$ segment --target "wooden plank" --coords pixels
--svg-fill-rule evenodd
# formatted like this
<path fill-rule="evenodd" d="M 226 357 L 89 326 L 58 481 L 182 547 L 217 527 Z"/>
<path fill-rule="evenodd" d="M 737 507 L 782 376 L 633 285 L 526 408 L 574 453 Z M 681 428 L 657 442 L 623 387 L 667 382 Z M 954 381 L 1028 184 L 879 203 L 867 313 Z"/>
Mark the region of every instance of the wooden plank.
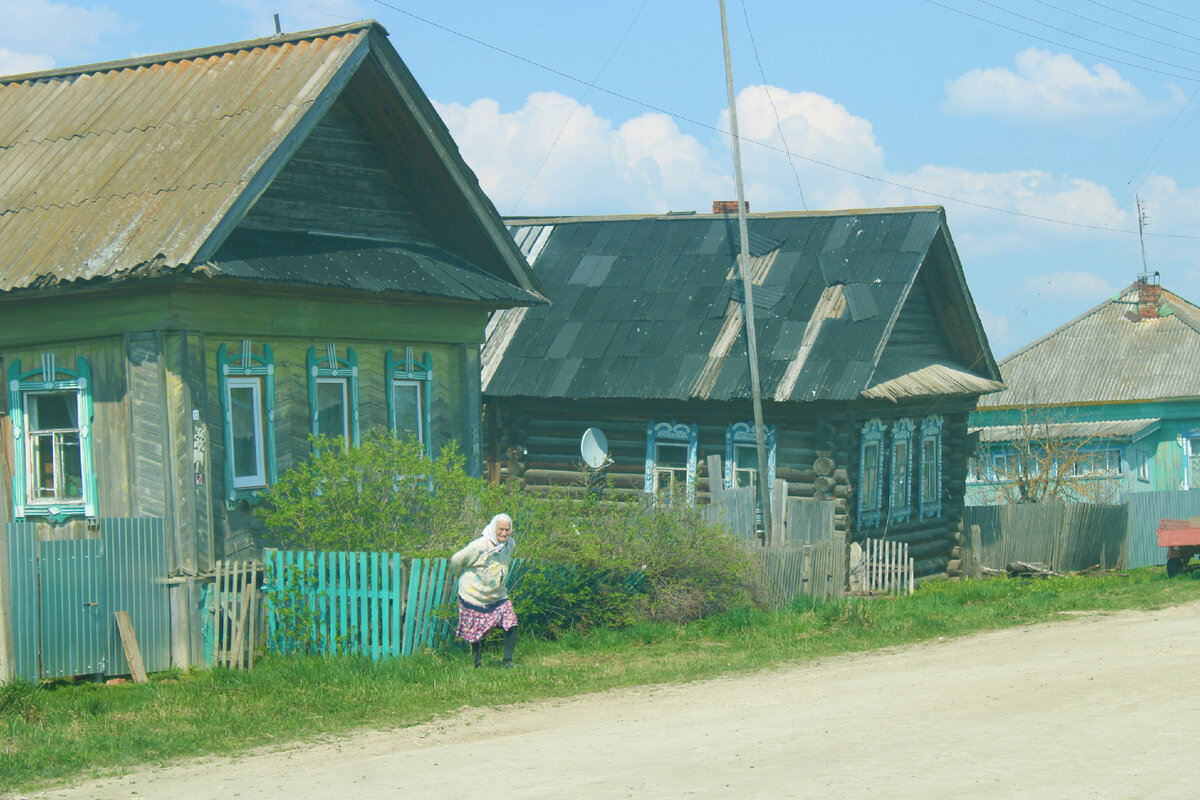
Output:
<path fill-rule="evenodd" d="M 146 683 L 148 680 L 133 626 L 128 611 L 120 610 L 114 612 L 125 656 L 131 670 L 131 674 L 135 683 Z"/>
<path fill-rule="evenodd" d="M 238 668 L 244 668 L 243 655 L 243 648 L 249 611 L 254 589 L 251 583 L 246 582 L 240 595 L 240 611 L 230 650 L 232 658 L 231 666 Z"/>

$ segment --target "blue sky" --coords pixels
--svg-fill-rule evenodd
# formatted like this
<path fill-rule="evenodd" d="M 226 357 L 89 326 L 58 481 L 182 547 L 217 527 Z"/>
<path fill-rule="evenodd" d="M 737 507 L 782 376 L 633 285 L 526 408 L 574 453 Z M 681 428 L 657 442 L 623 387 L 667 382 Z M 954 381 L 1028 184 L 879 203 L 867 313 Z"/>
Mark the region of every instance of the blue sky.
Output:
<path fill-rule="evenodd" d="M 1147 214 L 1146 256 L 1166 287 L 1200 303 L 1200 159 L 1195 158 L 1200 125 L 1200 7 L 1177 0 L 727 0 L 748 196 L 753 211 L 942 204 L 994 350 L 1000 358 L 1127 286 L 1142 268 L 1134 196 L 1141 195 Z M 366 0 L 205 0 L 194 2 L 0 0 L 0 75 L 227 43 L 274 33 L 275 11 L 287 32 L 375 17 L 437 106 L 488 194 L 503 214 L 590 214 L 709 210 L 712 200 L 734 198 L 717 0 L 609 0 L 605 3 Z"/>

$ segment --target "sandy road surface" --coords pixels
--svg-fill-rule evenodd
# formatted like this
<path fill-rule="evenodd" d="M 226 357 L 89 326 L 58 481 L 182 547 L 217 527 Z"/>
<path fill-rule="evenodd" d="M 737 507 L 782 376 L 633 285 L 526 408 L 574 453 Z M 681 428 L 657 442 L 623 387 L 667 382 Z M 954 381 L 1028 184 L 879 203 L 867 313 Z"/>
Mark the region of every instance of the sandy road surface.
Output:
<path fill-rule="evenodd" d="M 465 709 L 453 718 L 412 728 L 226 760 L 191 762 L 33 795 L 39 798 L 115 798 L 347 800 L 451 797 L 572 798 L 1194 798 L 1200 795 L 1200 603 L 1154 612 L 1071 617 L 1058 622 L 693 684 L 614 692 L 505 709 Z"/>

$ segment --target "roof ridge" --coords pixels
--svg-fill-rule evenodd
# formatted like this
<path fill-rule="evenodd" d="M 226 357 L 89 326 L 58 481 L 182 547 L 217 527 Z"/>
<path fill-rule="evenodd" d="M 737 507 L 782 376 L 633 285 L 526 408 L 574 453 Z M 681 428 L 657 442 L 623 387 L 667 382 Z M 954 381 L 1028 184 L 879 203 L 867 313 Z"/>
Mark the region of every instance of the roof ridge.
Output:
<path fill-rule="evenodd" d="M 386 31 L 380 23 L 372 18 L 339 25 L 239 41 L 225 44 L 136 57 L 5 76 L 0 76 L 0 85 L 65 77 L 91 73 L 112 71 L 175 61 L 193 60 L 221 53 L 259 48 L 310 39 L 334 36 L 341 33 L 378 28 L 386 35 Z"/>
<path fill-rule="evenodd" d="M 734 218 L 734 214 L 667 211 L 656 213 L 639 213 L 604 215 L 552 215 L 530 216 L 503 216 L 503 221 L 507 226 L 520 227 L 581 222 L 609 222 L 651 220 L 708 220 Z M 873 208 L 835 209 L 828 210 L 751 212 L 746 215 L 748 219 L 776 219 L 855 216 L 863 216 L 941 212 L 944 208 L 939 205 L 905 206 Z"/>

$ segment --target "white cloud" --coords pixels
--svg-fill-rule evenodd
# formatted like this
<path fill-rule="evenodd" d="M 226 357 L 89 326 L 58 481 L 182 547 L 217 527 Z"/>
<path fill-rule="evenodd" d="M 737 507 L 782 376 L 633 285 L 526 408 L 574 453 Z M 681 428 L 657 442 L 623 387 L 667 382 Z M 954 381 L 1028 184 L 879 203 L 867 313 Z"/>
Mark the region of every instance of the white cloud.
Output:
<path fill-rule="evenodd" d="M 505 113 L 493 99 L 482 99 L 468 105 L 435 103 L 468 164 L 474 169 L 482 186 L 502 213 L 597 213 L 648 212 L 696 209 L 698 196 L 713 199 L 729 194 L 731 184 L 699 140 L 681 133 L 673 120 L 661 114 L 644 114 L 616 127 L 573 99 L 552 91 L 530 94 L 522 108 Z"/>
<path fill-rule="evenodd" d="M 38 0 L 0 0 L 0 17 L 4 22 L 0 32 L 0 46 L 12 46 L 23 52 L 34 41 L 42 54 L 20 54 L 30 58 L 46 58 L 45 53 L 69 59 L 95 45 L 111 34 L 122 29 L 127 24 L 119 14 L 102 5 L 76 5 Z"/>
<path fill-rule="evenodd" d="M 6 48 L 0 47 L 0 76 L 14 75 L 51 69 L 55 66 L 54 59 L 47 54 L 31 54 L 15 52 Z"/>
<path fill-rule="evenodd" d="M 1119 289 L 1106 280 L 1092 273 L 1077 271 L 1065 271 L 1027 279 L 1022 286 L 1023 293 L 1044 298 L 1057 298 L 1097 302 L 1116 293 Z"/>
<path fill-rule="evenodd" d="M 1097 64 L 1090 70 L 1070 56 L 1030 47 L 1015 57 L 1016 70 L 999 67 L 972 70 L 947 84 L 944 106 L 948 112 L 969 116 L 982 115 L 1013 117 L 1029 120 L 1061 120 L 1073 118 L 1121 115 L 1149 112 L 1155 110 L 1141 92 L 1115 70 L 1103 64 Z M 1173 92 L 1172 105 L 1183 103 L 1178 92 Z"/>

